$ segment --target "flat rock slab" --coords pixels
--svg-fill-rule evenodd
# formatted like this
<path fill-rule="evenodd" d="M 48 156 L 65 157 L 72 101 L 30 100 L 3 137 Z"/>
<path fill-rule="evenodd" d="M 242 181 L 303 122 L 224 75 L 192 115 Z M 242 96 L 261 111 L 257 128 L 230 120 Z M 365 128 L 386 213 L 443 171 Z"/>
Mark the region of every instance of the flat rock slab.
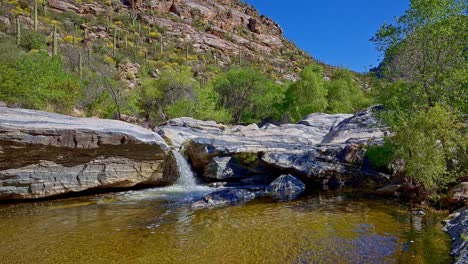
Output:
<path fill-rule="evenodd" d="M 115 188 L 130 187 L 140 184 L 146 184 L 152 186 L 170 184 L 178 176 L 163 172 L 173 163 L 173 158 L 166 143 L 158 134 L 144 128 L 119 121 L 90 118 L 78 118 L 57 114 L 32 110 L 0 107 L 0 200 L 41 198 L 98 188 Z"/>

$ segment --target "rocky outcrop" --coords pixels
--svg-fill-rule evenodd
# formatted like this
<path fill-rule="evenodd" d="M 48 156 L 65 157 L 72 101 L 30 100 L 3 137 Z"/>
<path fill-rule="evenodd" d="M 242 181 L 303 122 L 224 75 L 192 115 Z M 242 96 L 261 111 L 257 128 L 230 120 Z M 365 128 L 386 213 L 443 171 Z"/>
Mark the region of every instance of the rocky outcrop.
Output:
<path fill-rule="evenodd" d="M 11 199 L 25 199 L 49 197 L 57 195 L 94 189 L 132 187 L 138 185 L 146 185 L 153 186 L 169 184 L 175 181 L 177 174 L 164 172 L 173 162 L 167 145 L 159 135 L 143 128 L 114 120 L 104 120 L 89 118 L 78 118 L 38 111 L 0 107 L 0 200 Z"/>
<path fill-rule="evenodd" d="M 267 194 L 281 200 L 292 200 L 298 197 L 305 191 L 306 187 L 302 181 L 296 177 L 292 175 L 288 174 L 289 175 L 282 175 L 276 179 L 271 183 L 267 186 L 266 191 Z"/>
<path fill-rule="evenodd" d="M 294 173 L 307 182 L 314 182 L 336 186 L 371 181 L 381 183 L 387 182 L 388 176 L 374 171 L 365 166 L 365 145 L 372 144 L 381 144 L 384 136 L 389 134 L 389 129 L 381 125 L 375 116 L 380 107 L 376 106 L 362 111 L 354 115 L 333 115 L 318 113 L 310 115 L 297 124 L 289 124 L 277 125 L 269 124 L 259 127 L 255 124 L 244 126 L 235 126 L 230 128 L 211 122 L 206 122 L 185 118 L 171 120 L 161 127 L 157 128 L 159 134 L 163 136 L 171 146 L 186 150 L 194 169 L 208 181 L 227 181 L 244 178 L 264 173 L 278 176 L 284 173 Z"/>
<path fill-rule="evenodd" d="M 446 198 L 447 202 L 451 203 L 452 204 L 460 204 L 465 202 L 468 201 L 468 182 L 461 182 L 461 183 L 451 189 L 448 193 Z"/>
<path fill-rule="evenodd" d="M 453 218 L 446 225 L 444 229 L 449 234 L 452 239 L 453 244 L 452 245 L 452 249 L 451 254 L 455 259 L 455 264 L 461 264 L 468 263 L 468 207 L 460 210 L 452 215 Z"/>

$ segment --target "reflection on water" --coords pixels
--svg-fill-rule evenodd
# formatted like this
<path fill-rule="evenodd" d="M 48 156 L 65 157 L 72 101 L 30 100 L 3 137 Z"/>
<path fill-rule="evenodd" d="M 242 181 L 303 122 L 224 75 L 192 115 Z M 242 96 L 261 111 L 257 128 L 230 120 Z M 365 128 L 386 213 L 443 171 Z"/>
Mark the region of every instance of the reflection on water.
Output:
<path fill-rule="evenodd" d="M 191 210 L 190 203 L 211 190 L 202 186 L 188 194 L 176 186 L 166 188 L 127 192 L 38 203 L 10 205 L 0 205 L 0 258 L 3 263 L 306 263 L 450 263 L 449 239 L 441 230 L 440 220 L 444 215 L 429 214 L 417 217 L 404 207 L 395 205 L 383 200 L 365 200 L 344 195 L 311 195 L 294 202 L 280 203 L 269 201 L 257 201 L 246 205 L 210 210 Z"/>

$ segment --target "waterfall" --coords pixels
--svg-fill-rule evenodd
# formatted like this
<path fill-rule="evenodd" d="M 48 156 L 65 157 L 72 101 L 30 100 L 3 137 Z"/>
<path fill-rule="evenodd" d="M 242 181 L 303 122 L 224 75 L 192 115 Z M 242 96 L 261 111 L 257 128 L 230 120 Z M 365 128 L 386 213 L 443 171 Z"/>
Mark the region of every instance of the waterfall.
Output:
<path fill-rule="evenodd" d="M 182 187 L 185 189 L 193 189 L 197 188 L 197 184 L 196 183 L 194 174 L 190 166 L 184 157 L 177 151 L 174 150 L 172 151 L 176 160 L 177 168 L 179 176 L 179 177 L 175 185 Z"/>

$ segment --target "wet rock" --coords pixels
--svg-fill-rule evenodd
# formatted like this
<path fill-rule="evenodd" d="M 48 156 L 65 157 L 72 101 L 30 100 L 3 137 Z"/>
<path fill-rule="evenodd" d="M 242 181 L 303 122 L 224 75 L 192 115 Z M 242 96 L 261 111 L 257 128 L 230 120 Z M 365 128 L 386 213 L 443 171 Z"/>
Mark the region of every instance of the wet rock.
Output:
<path fill-rule="evenodd" d="M 468 199 L 468 182 L 462 182 L 456 186 L 451 189 L 450 190 L 447 195 L 445 200 L 449 203 L 452 204 L 458 204 L 466 202 Z"/>
<path fill-rule="evenodd" d="M 154 186 L 170 184 L 175 181 L 176 176 L 164 173 L 165 165 L 170 158 L 168 154 L 169 148 L 158 134 L 134 125 L 128 124 L 120 121 L 89 118 L 79 118 L 33 110 L 4 108 L 0 107 L 0 200 L 11 199 L 26 199 L 48 197 L 67 193 L 99 188 L 115 188 L 130 187 L 140 184 Z"/>
<path fill-rule="evenodd" d="M 231 157 L 214 157 L 206 167 L 205 170 L 204 177 L 208 179 L 217 180 L 237 179 L 244 178 L 249 174 L 249 170 L 245 167 L 235 161 L 235 159 Z"/>
<path fill-rule="evenodd" d="M 313 181 L 342 185 L 346 183 L 354 183 L 363 182 L 368 180 L 386 183 L 388 176 L 369 169 L 364 166 L 365 144 L 379 144 L 383 142 L 383 137 L 388 128 L 382 127 L 373 116 L 374 112 L 378 111 L 379 107 L 372 107 L 353 115 L 332 115 L 320 113 L 312 114 L 303 119 L 299 124 L 284 124 L 280 125 L 268 124 L 259 127 L 255 124 L 244 126 L 225 127 L 214 122 L 199 121 L 187 118 L 171 120 L 157 130 L 169 143 L 177 148 L 187 145 L 187 152 L 196 171 L 212 179 L 232 177 L 236 174 L 241 175 L 244 171 L 236 173 L 234 168 L 240 168 L 235 166 L 230 167 L 231 159 L 227 158 L 212 160 L 218 157 L 231 157 L 238 154 L 257 154 L 265 166 L 278 173 L 291 172 Z"/>
<path fill-rule="evenodd" d="M 292 175 L 288 174 L 289 175 L 283 175 L 279 177 L 270 184 L 266 189 L 267 194 L 279 199 L 284 200 L 290 200 L 295 199 L 301 195 L 305 190 L 305 184 L 301 180 L 296 177 Z"/>
<path fill-rule="evenodd" d="M 468 263 L 468 208 L 463 208 L 465 209 L 460 210 L 456 216 L 445 225 L 444 230 L 449 234 L 453 241 L 451 254 L 455 259 L 454 263 L 461 264 Z"/>
<path fill-rule="evenodd" d="M 389 196 L 398 196 L 398 195 L 402 190 L 402 185 L 398 184 L 390 184 L 378 189 L 377 189 L 376 193 L 380 195 Z"/>
<path fill-rule="evenodd" d="M 197 209 L 222 207 L 236 205 L 248 202 L 256 198 L 256 193 L 245 189 L 225 189 L 227 190 L 222 190 L 211 193 L 204 196 L 201 200 L 197 201 L 192 204 L 192 208 Z"/>

